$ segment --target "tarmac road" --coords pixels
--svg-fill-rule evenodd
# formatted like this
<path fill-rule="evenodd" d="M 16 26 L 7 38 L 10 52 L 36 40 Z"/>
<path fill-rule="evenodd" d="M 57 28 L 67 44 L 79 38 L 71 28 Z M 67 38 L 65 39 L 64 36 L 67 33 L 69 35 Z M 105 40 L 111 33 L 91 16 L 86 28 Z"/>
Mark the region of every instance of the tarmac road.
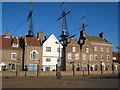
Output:
<path fill-rule="evenodd" d="M 2 80 L 2 88 L 118 88 L 118 76 L 116 75 L 95 75 L 93 76 L 62 76 L 62 79 L 55 79 L 57 78 L 52 76 L 46 77 L 45 76 L 39 77 L 41 76 L 37 77 L 8 77 L 10 78 L 3 77 Z"/>

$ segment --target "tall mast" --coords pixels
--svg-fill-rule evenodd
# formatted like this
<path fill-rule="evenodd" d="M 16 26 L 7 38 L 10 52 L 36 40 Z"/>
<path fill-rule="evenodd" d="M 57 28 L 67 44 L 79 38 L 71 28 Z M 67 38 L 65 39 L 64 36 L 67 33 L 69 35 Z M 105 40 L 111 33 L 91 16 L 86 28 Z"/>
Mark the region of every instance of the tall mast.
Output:
<path fill-rule="evenodd" d="M 34 36 L 33 31 L 32 16 L 33 11 L 32 8 L 32 0 L 30 3 L 30 11 L 28 16 L 27 17 L 27 21 L 29 21 L 28 34 L 27 36 L 32 37 Z"/>
<path fill-rule="evenodd" d="M 68 12 L 65 11 L 65 7 L 64 6 L 65 2 L 64 1 L 61 5 L 63 9 L 63 12 L 61 17 L 56 20 L 58 20 L 62 19 L 63 20 L 62 25 L 62 32 L 60 36 L 61 38 L 63 48 L 62 55 L 63 58 L 61 64 L 63 72 L 64 71 L 66 71 L 66 47 L 68 43 L 68 36 L 69 36 L 67 32 L 66 21 L 66 15 L 70 13 L 70 11 Z"/>

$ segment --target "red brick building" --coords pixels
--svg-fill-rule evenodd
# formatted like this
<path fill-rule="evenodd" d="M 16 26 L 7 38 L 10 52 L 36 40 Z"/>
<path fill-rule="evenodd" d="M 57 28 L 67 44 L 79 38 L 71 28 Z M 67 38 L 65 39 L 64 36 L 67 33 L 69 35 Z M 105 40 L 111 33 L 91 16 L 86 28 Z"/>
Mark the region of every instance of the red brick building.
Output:
<path fill-rule="evenodd" d="M 10 32 L 8 30 L 5 35 L 1 35 L 0 38 L 1 41 L 2 39 L 2 44 L 0 44 L 0 50 L 2 53 L 1 52 L 2 56 L 1 54 L 2 60 L 2 62 L 0 64 L 0 71 L 16 71 L 17 69 L 22 70 L 22 51 L 23 51 L 21 47 L 20 46 L 20 41 L 19 37 L 14 36 L 10 36 Z"/>
<path fill-rule="evenodd" d="M 78 41 L 78 43 L 80 46 L 80 66 L 81 70 L 85 71 L 87 70 L 94 71 L 103 70 L 101 71 L 108 70 L 112 70 L 112 56 L 113 58 L 112 53 L 112 43 L 108 41 L 104 38 L 104 34 L 103 32 L 98 35 L 100 36 L 91 36 L 86 34 L 84 30 L 81 30 L 80 33 L 80 37 Z"/>

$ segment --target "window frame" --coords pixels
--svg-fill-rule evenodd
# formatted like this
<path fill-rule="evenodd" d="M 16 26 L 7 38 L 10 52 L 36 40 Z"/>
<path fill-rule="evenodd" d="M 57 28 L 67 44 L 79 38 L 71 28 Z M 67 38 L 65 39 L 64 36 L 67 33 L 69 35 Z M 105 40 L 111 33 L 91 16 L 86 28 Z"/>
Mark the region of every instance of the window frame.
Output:
<path fill-rule="evenodd" d="M 110 55 L 108 55 L 107 56 L 107 61 L 110 61 Z M 108 57 L 109 56 L 109 59 Z"/>
<path fill-rule="evenodd" d="M 68 59 L 71 60 L 72 58 L 72 53 L 68 53 Z"/>
<path fill-rule="evenodd" d="M 79 60 L 79 54 L 77 54 L 79 53 L 75 54 L 75 60 Z"/>
<path fill-rule="evenodd" d="M 94 60 L 94 58 L 93 54 L 90 54 L 89 57 L 90 60 Z M 91 57 L 92 57 L 92 58 L 91 59 Z"/>
<path fill-rule="evenodd" d="M 97 51 L 97 47 L 94 47 L 94 51 Z"/>
<path fill-rule="evenodd" d="M 83 60 L 86 60 L 86 54 L 83 54 L 82 57 Z"/>
<path fill-rule="evenodd" d="M 98 59 L 98 55 L 94 55 L 94 60 L 97 61 Z M 97 60 L 96 58 L 97 56 Z"/>
<path fill-rule="evenodd" d="M 72 47 L 72 52 L 76 52 L 76 50 L 77 50 L 75 46 Z"/>
<path fill-rule="evenodd" d="M 11 53 L 11 59 L 13 60 L 17 60 L 17 55 L 17 53 Z M 13 59 L 13 55 L 16 55 L 15 57 L 16 57 L 15 59 L 14 57 Z"/>
<path fill-rule="evenodd" d="M 51 58 L 46 58 L 46 62 L 51 62 Z"/>
<path fill-rule="evenodd" d="M 89 53 L 90 52 L 90 48 L 86 47 L 86 53 Z"/>
<path fill-rule="evenodd" d="M 38 60 L 38 52 L 36 50 L 32 50 L 30 53 L 30 60 Z M 33 58 L 34 56 L 33 57 L 34 53 L 33 55 L 34 51 L 36 54 L 35 58 Z"/>
<path fill-rule="evenodd" d="M 51 47 L 46 47 L 46 52 L 51 52 Z"/>

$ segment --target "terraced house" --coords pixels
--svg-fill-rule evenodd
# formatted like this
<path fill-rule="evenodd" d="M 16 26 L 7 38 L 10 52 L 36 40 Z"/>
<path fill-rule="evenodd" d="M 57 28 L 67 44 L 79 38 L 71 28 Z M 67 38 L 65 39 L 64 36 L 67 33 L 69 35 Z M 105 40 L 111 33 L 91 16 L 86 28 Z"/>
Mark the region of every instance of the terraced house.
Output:
<path fill-rule="evenodd" d="M 5 35 L 1 35 L 0 38 L 1 41 L 2 39 L 2 44 L 0 44 L 0 49 L 2 53 L 1 52 L 2 56 L 1 54 L 2 58 L 2 62 L 0 64 L 0 71 L 13 71 L 13 72 L 17 70 L 18 68 L 20 72 L 22 69 L 21 65 L 22 67 L 22 52 L 23 50 L 20 46 L 20 38 L 15 36 L 10 36 L 10 34 L 9 30 L 8 30 Z"/>
<path fill-rule="evenodd" d="M 78 41 L 78 42 L 80 46 L 80 54 L 81 52 L 80 57 L 81 60 L 80 64 L 81 62 L 80 68 L 81 66 L 81 70 L 85 71 L 88 70 L 92 71 L 96 71 L 100 70 L 101 71 L 108 70 L 112 70 L 112 43 L 106 40 L 104 36 L 104 33 L 103 32 L 98 35 L 100 36 L 91 36 L 86 34 L 84 29 L 80 31 L 80 37 Z"/>
<path fill-rule="evenodd" d="M 37 71 L 39 69 L 40 72 L 42 68 L 42 41 L 44 37 L 44 33 L 40 32 L 38 32 L 37 37 L 35 36 L 29 36 L 21 37 L 21 46 L 23 49 L 23 57 L 22 62 L 23 70 L 27 68 L 29 72 L 30 71 Z"/>

